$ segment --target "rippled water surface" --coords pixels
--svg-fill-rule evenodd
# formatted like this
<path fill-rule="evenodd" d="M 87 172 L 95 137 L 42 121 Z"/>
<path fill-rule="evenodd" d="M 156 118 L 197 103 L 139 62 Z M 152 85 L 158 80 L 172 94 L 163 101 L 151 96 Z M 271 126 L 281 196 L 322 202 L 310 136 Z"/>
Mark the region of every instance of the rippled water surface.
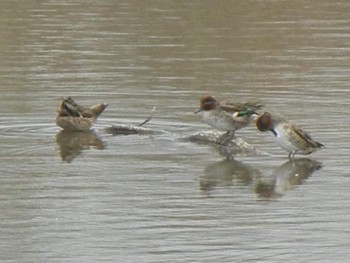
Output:
<path fill-rule="evenodd" d="M 115 1 L 4 1 L 0 10 L 0 78 L 1 82 L 0 151 L 0 262 L 345 262 L 349 259 L 350 227 L 349 121 L 350 31 L 350 4 L 346 1 L 315 0 L 311 1 Z M 290 163 L 286 153 L 274 144 L 269 134 L 259 133 L 252 126 L 237 132 L 237 136 L 254 146 L 261 154 L 243 156 L 227 159 L 218 148 L 208 144 L 192 142 L 184 139 L 195 133 L 212 129 L 193 113 L 198 108 L 199 96 L 211 93 L 220 100 L 229 98 L 237 101 L 260 100 L 268 110 L 282 114 L 308 131 L 317 140 L 325 144 L 325 149 Z M 71 96 L 84 106 L 104 102 L 110 104 L 90 133 L 68 133 L 55 126 L 56 110 L 63 96 Z M 105 128 L 120 124 L 137 125 L 149 116 L 153 106 L 157 107 L 152 120 L 144 126 L 156 130 L 154 134 L 120 136 L 107 133 Z"/>

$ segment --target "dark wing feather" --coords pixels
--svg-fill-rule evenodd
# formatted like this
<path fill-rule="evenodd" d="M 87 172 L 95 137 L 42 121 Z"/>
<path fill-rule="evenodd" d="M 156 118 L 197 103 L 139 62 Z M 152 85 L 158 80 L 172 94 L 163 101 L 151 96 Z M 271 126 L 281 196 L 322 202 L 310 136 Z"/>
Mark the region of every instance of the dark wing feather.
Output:
<path fill-rule="evenodd" d="M 243 111 L 253 111 L 261 109 L 264 106 L 262 105 L 254 102 L 240 103 L 235 103 L 230 101 L 226 101 L 220 104 L 220 108 L 224 110 L 225 111 L 232 113 Z"/>
<path fill-rule="evenodd" d="M 310 135 L 301 129 L 297 127 L 294 126 L 294 129 L 297 134 L 306 141 L 309 145 L 310 146 L 314 148 L 319 148 L 323 146 L 324 146 L 324 145 L 312 139 Z"/>
<path fill-rule="evenodd" d="M 61 112 L 60 116 L 65 115 L 75 117 L 79 117 L 80 115 L 79 113 L 74 106 L 66 101 L 63 101 L 60 108 Z"/>

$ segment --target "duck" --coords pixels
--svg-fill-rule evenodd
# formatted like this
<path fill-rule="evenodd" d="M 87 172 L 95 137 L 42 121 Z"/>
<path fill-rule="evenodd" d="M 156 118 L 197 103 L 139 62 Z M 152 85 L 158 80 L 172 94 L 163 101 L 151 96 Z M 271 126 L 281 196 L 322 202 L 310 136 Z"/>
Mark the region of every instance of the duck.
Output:
<path fill-rule="evenodd" d="M 294 159 L 295 154 L 300 154 L 307 155 L 312 153 L 325 146 L 323 144 L 316 141 L 306 132 L 296 125 L 289 122 L 283 118 L 276 115 L 274 116 L 269 112 L 264 112 L 264 113 L 256 117 L 256 126 L 258 130 L 263 132 L 270 131 L 273 135 L 276 142 L 281 148 L 288 152 L 288 159 Z"/>
<path fill-rule="evenodd" d="M 200 98 L 200 107 L 195 113 L 202 112 L 202 121 L 207 124 L 219 130 L 228 132 L 225 135 L 227 141 L 231 140 L 235 135 L 235 131 L 243 128 L 248 126 L 251 122 L 252 118 L 250 117 L 257 115 L 256 111 L 261 109 L 264 106 L 256 102 L 239 103 L 231 101 L 226 101 L 220 102 L 211 95 L 205 95 Z"/>
<path fill-rule="evenodd" d="M 101 103 L 94 105 L 90 107 L 85 107 L 78 104 L 74 101 L 72 97 L 65 97 L 62 101 L 57 111 L 56 121 L 56 125 L 60 127 L 64 130 L 75 131 L 86 131 L 90 130 L 97 120 L 97 119 L 102 113 L 108 105 L 108 104 Z"/>

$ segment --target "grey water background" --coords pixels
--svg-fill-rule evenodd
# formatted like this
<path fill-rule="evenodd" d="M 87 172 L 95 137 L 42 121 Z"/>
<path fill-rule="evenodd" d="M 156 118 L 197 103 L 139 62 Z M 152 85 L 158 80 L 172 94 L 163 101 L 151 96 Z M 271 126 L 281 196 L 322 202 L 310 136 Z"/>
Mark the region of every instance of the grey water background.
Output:
<path fill-rule="evenodd" d="M 17 0 L 0 2 L 0 78 L 1 82 L 0 149 L 0 262 L 346 262 L 350 255 L 350 190 L 349 158 L 350 2 L 343 0 L 249 1 L 144 1 Z M 325 148 L 294 163 L 288 162 L 287 154 L 274 144 L 269 133 L 259 133 L 252 127 L 237 132 L 237 136 L 253 145 L 264 154 L 256 156 L 239 156 L 229 161 L 212 145 L 194 143 L 181 139 L 194 133 L 211 129 L 193 113 L 198 107 L 199 96 L 210 93 L 220 100 L 229 99 L 238 101 L 259 100 L 271 111 L 280 113 L 306 130 L 317 140 L 325 144 Z M 62 133 L 55 125 L 55 111 L 63 96 L 71 96 L 84 106 L 104 102 L 109 104 L 90 134 L 76 135 Z M 153 106 L 157 107 L 154 117 L 146 126 L 164 133 L 150 135 L 114 136 L 105 132 L 105 128 L 117 124 L 135 125 L 147 118 Z"/>

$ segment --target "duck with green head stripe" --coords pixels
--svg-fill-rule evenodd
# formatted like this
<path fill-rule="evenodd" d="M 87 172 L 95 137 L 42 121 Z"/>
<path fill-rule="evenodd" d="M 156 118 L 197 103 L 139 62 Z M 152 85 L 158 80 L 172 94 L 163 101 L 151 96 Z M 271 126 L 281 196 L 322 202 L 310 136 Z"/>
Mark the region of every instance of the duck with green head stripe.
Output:
<path fill-rule="evenodd" d="M 255 103 L 236 103 L 229 101 L 227 101 L 220 103 L 211 95 L 205 95 L 200 98 L 200 108 L 195 113 L 202 112 L 202 119 L 204 123 L 206 123 L 215 128 L 227 132 L 226 134 L 224 143 L 232 139 L 236 130 L 241 129 L 249 125 L 251 121 L 251 117 L 256 113 L 256 111 L 262 108 L 262 105 Z"/>

